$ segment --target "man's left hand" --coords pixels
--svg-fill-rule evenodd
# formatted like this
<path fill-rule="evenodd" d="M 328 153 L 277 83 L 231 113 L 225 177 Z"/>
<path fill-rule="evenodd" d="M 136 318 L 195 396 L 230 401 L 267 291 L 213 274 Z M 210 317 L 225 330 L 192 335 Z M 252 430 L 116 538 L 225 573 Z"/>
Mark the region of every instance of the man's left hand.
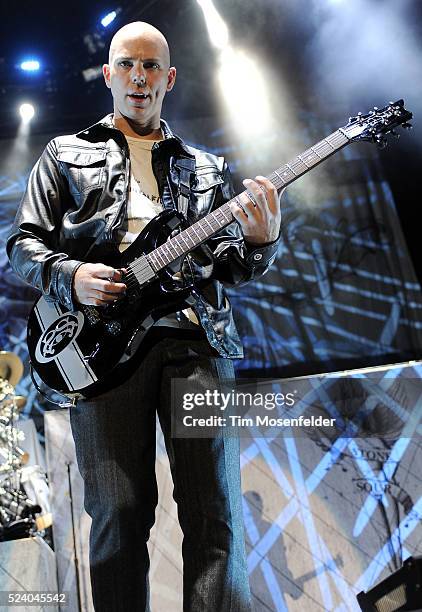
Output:
<path fill-rule="evenodd" d="M 252 200 L 245 191 L 237 197 L 240 201 L 240 205 L 234 199 L 230 206 L 231 212 L 240 225 L 246 242 L 249 244 L 258 246 L 275 241 L 279 237 L 281 222 L 280 200 L 284 189 L 278 194 L 274 185 L 266 177 L 258 176 L 254 180 L 246 179 L 242 182 L 246 188 L 252 195 Z"/>

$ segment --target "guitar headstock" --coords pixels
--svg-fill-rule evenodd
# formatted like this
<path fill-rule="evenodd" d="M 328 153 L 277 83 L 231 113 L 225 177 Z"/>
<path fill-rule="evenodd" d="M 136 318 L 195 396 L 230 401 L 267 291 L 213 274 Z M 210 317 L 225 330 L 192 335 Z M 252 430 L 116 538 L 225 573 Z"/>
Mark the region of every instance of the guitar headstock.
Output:
<path fill-rule="evenodd" d="M 374 110 L 365 115 L 360 113 L 355 117 L 351 117 L 348 124 L 340 130 L 352 141 L 365 141 L 374 142 L 383 148 L 387 143 L 386 135 L 390 133 L 397 136 L 398 135 L 394 128 L 401 126 L 407 129 L 413 127 L 408 123 L 412 118 L 413 114 L 405 109 L 403 100 L 398 100 L 381 109 L 374 107 Z"/>

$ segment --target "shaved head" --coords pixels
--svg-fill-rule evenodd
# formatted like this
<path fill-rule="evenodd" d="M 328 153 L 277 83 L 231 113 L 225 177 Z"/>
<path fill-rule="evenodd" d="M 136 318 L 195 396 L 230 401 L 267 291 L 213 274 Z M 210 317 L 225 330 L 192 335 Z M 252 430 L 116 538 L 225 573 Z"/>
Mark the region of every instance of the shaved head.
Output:
<path fill-rule="evenodd" d="M 160 47 L 166 60 L 167 68 L 170 67 L 170 56 L 169 47 L 166 39 L 160 31 L 152 25 L 145 22 L 137 21 L 125 25 L 116 32 L 111 41 L 109 51 L 109 64 L 112 64 L 115 53 L 130 40 L 141 38 L 154 43 Z"/>
<path fill-rule="evenodd" d="M 161 138 L 160 120 L 162 106 L 165 95 L 172 90 L 176 77 L 176 68 L 171 66 L 169 48 L 166 38 L 159 30 L 150 24 L 141 21 L 129 23 L 118 30 L 112 39 L 109 51 L 109 63 L 103 65 L 103 73 L 106 85 L 111 91 L 113 99 L 114 117 L 115 126 L 129 136 L 137 135 L 147 138 Z"/>

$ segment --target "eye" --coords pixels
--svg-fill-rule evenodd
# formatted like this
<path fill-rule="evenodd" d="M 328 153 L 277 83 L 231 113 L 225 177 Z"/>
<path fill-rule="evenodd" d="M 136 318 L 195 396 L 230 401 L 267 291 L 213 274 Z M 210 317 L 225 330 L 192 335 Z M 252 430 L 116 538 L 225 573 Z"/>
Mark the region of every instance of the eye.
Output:
<path fill-rule="evenodd" d="M 147 69 L 151 69 L 156 70 L 160 69 L 160 65 L 158 63 L 154 62 L 145 62 L 144 64 L 144 68 Z"/>
<path fill-rule="evenodd" d="M 132 66 L 132 62 L 128 60 L 122 60 L 119 62 L 119 66 L 126 67 L 130 67 Z"/>

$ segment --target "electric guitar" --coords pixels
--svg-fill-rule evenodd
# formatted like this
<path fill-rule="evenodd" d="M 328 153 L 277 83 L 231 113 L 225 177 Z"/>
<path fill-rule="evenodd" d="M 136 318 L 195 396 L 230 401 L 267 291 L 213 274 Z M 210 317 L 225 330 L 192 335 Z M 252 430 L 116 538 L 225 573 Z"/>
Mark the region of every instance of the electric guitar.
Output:
<path fill-rule="evenodd" d="M 175 269 L 179 269 L 184 256 L 234 221 L 228 202 L 188 227 L 180 213 L 166 210 L 150 221 L 134 242 L 110 265 L 127 270 L 122 280 L 127 286 L 126 296 L 111 305 L 100 307 L 82 305 L 72 312 L 57 302 L 47 302 L 43 296 L 36 302 L 29 316 L 27 341 L 32 368 L 47 386 L 71 398 L 90 398 L 110 387 L 110 379 L 116 387 L 129 362 L 137 355 L 148 330 L 162 316 L 188 307 L 188 298 L 195 290 L 192 286 L 174 287 L 173 276 Z M 369 141 L 385 146 L 386 136 L 399 126 L 410 128 L 411 113 L 405 109 L 403 99 L 380 109 L 376 108 L 368 114 L 350 118 L 348 123 L 269 175 L 269 179 L 279 191 L 347 145 L 356 141 Z"/>

